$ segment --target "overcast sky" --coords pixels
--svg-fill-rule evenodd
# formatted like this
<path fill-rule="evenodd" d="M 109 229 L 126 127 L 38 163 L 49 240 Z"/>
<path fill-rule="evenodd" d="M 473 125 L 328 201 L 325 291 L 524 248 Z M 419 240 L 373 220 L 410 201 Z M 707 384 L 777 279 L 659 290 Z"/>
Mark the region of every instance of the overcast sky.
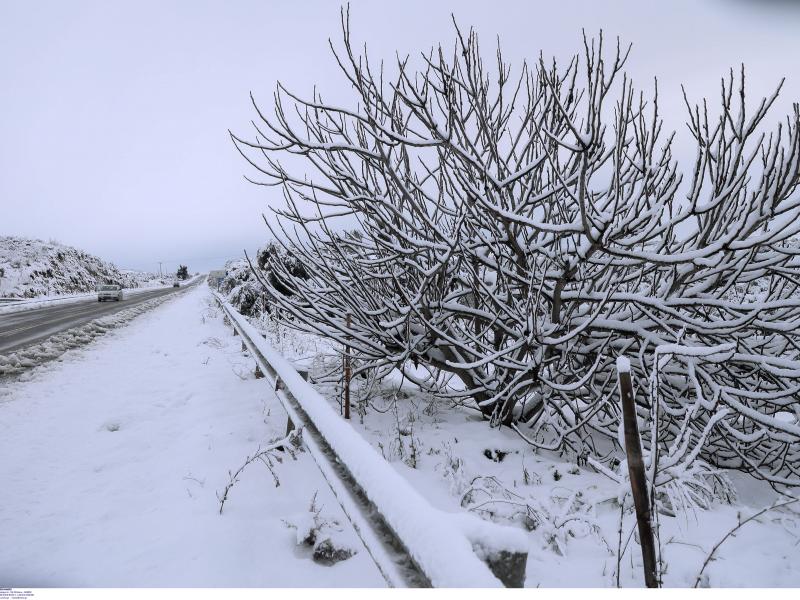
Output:
<path fill-rule="evenodd" d="M 252 90 L 267 108 L 277 79 L 305 94 L 315 85 L 330 98 L 346 92 L 328 48 L 328 37 L 339 38 L 339 3 L 318 1 L 154 2 L 22 1 L 0 0 L 0 233 L 52 239 L 78 247 L 129 268 L 156 270 L 160 260 L 171 270 L 180 262 L 203 271 L 262 244 L 269 236 L 260 216 L 281 193 L 247 184 L 241 175 L 250 172 L 229 141 L 227 129 L 248 135 L 252 111 L 247 94 Z M 792 0 L 633 0 L 444 2 L 405 0 L 401 2 L 351 1 L 353 38 L 368 45 L 371 57 L 392 59 L 396 51 L 409 54 L 452 39 L 451 11 L 463 27 L 474 26 L 487 44 L 499 34 L 507 60 L 569 54 L 579 49 L 581 27 L 591 33 L 601 29 L 635 45 L 627 70 L 641 86 L 658 75 L 664 116 L 670 129 L 681 128 L 684 121 L 679 86 L 683 82 L 693 97 L 718 96 L 718 79 L 730 66 L 747 65 L 752 96 L 766 94 L 782 75 L 787 77 L 781 109 L 800 98 L 800 3 Z"/>

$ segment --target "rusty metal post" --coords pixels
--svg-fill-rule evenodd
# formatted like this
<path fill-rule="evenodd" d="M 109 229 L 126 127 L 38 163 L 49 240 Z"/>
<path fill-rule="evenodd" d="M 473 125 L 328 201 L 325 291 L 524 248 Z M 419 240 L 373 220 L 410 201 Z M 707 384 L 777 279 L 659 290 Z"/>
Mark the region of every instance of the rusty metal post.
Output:
<path fill-rule="evenodd" d="M 350 419 L 350 384 L 351 376 L 350 353 L 350 346 L 345 346 L 344 363 L 344 418 L 348 420 Z M 346 319 L 347 330 L 349 330 L 351 323 L 351 317 L 348 312 Z"/>
<path fill-rule="evenodd" d="M 657 573 L 655 546 L 652 526 L 650 506 L 640 438 L 637 421 L 635 403 L 630 372 L 630 363 L 627 358 L 620 356 L 617 360 L 617 366 L 623 415 L 625 445 L 631 489 L 634 503 L 642 552 L 645 584 L 649 588 L 659 588 Z"/>

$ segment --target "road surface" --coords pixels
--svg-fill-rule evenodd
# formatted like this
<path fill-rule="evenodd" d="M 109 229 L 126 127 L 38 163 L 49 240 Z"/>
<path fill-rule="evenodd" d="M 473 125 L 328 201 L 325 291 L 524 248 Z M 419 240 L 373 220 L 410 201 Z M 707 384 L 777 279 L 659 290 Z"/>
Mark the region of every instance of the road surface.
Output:
<path fill-rule="evenodd" d="M 154 298 L 178 292 L 196 284 L 199 280 L 180 288 L 163 288 L 147 291 L 124 297 L 123 301 L 113 302 L 98 302 L 96 297 L 82 301 L 27 310 L 0 315 L 0 355 L 10 353 L 40 342 L 57 333 L 89 322 L 100 317 L 115 313 Z"/>

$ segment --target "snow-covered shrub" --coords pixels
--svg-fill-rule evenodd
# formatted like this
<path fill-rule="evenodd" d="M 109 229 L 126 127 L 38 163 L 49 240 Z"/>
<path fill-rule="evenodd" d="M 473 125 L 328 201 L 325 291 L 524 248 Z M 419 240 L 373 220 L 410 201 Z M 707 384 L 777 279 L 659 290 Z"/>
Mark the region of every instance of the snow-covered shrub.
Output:
<path fill-rule="evenodd" d="M 566 495 L 559 495 L 552 491 L 549 495 L 542 497 L 521 489 L 514 491 L 507 489 L 497 478 L 490 476 L 480 476 L 474 478 L 461 496 L 461 506 L 484 517 L 488 520 L 503 523 L 511 522 L 516 523 L 529 531 L 536 531 L 541 535 L 546 547 L 562 556 L 566 554 L 566 547 L 570 538 L 594 537 L 611 554 L 610 547 L 603 535 L 595 514 L 596 507 L 593 503 L 585 501 L 582 491 L 571 492 Z"/>
<path fill-rule="evenodd" d="M 460 496 L 469 485 L 464 469 L 464 462 L 462 458 L 456 454 L 451 444 L 445 443 L 441 453 L 443 460 L 437 465 L 437 469 L 445 480 L 449 482 L 449 490 L 451 494 Z"/>
<path fill-rule="evenodd" d="M 276 464 L 282 463 L 285 455 L 289 456 L 292 460 L 296 460 L 297 451 L 302 451 L 302 429 L 294 429 L 281 439 L 273 440 L 265 447 L 259 446 L 253 454 L 247 457 L 243 463 L 235 472 L 228 470 L 229 480 L 221 494 L 217 493 L 219 503 L 219 513 L 222 514 L 226 502 L 232 489 L 239 480 L 245 469 L 252 464 L 259 463 L 266 467 L 272 476 L 275 487 L 280 487 L 280 482 L 276 469 Z"/>
<path fill-rule="evenodd" d="M 246 316 L 258 316 L 267 310 L 266 296 L 261 285 L 254 277 L 247 261 L 243 259 L 229 261 L 225 266 L 227 274 L 220 284 L 219 290 L 240 313 Z"/>
<path fill-rule="evenodd" d="M 713 435 L 723 444 L 724 434 L 718 431 L 717 424 L 724 423 L 731 410 L 726 407 L 718 407 L 701 429 L 691 425 L 703 409 L 704 398 L 700 393 L 691 404 L 682 404 L 669 397 L 663 398 L 662 376 L 674 360 L 684 360 L 686 369 L 693 374 L 698 355 L 709 360 L 720 360 L 713 352 L 676 345 L 656 347 L 655 355 L 656 367 L 651 371 L 649 385 L 642 393 L 647 395 L 649 408 L 648 431 L 643 432 L 643 455 L 647 477 L 654 491 L 657 507 L 670 513 L 676 509 L 707 508 L 715 501 L 732 502 L 736 497 L 735 489 L 726 474 L 709 462 L 719 458 L 717 451 L 707 460 L 700 456 L 709 456 L 708 447 L 714 447 Z M 596 468 L 620 484 L 620 498 L 630 490 L 627 460 L 617 461 L 608 468 L 591 457 L 588 461 Z M 624 446 L 624 427 L 621 421 L 616 432 L 619 445 Z M 741 435 L 734 430 L 729 433 L 734 440 Z"/>
<path fill-rule="evenodd" d="M 420 386 L 478 407 L 493 425 L 511 425 L 535 447 L 568 452 L 583 461 L 603 441 L 615 443 L 619 420 L 614 359 L 621 354 L 631 358 L 637 403 L 648 419 L 642 435 L 653 448 L 698 448 L 677 461 L 688 467 L 697 457 L 714 466 L 743 469 L 776 483 L 800 484 L 800 418 L 796 399 L 800 386 L 800 255 L 788 240 L 800 232 L 800 106 L 772 130 L 764 124 L 777 92 L 752 105 L 745 97 L 744 76 L 723 78 L 720 109 L 687 100 L 688 133 L 696 154 L 687 166 L 673 157 L 673 139 L 659 116 L 658 91 L 638 90 L 622 71 L 629 52 L 618 44 L 609 52 L 603 38 L 584 41 L 584 49 L 565 64 L 540 60 L 513 73 L 498 51 L 496 69 L 484 65 L 476 34 L 457 32 L 456 50 L 435 49 L 419 70 L 403 58 L 392 75 L 354 53 L 347 25 L 339 63 L 356 96 L 352 105 L 326 105 L 319 94 L 305 100 L 278 87 L 274 117 L 261 110 L 254 140 L 233 139 L 270 185 L 282 185 L 288 202 L 276 211 L 283 245 L 303 266 L 306 277 L 299 278 L 273 258 L 267 264 L 289 296 L 266 280 L 275 301 L 296 324 L 353 348 L 364 366 L 385 374 L 397 367 Z M 660 367 L 658 357 L 667 351 L 677 358 Z M 649 386 L 654 369 L 659 371 L 656 395 Z M 797 415 L 791 422 L 775 417 L 784 413 Z"/>
<path fill-rule="evenodd" d="M 220 292 L 224 294 L 232 305 L 242 314 L 249 317 L 259 317 L 270 314 L 273 294 L 286 295 L 292 294 L 280 282 L 269 266 L 273 260 L 294 277 L 303 278 L 306 273 L 301 263 L 273 242 L 258 250 L 251 269 L 251 263 L 246 259 L 239 259 L 227 262 L 225 268 L 227 273 L 220 285 Z M 269 282 L 265 287 L 264 282 Z"/>
<path fill-rule="evenodd" d="M 404 417 L 400 417 L 397 400 L 395 395 L 393 406 L 395 419 L 394 426 L 386 435 L 388 442 L 386 446 L 380 442 L 380 447 L 384 457 L 388 460 L 398 459 L 411 468 L 417 468 L 420 458 L 422 442 L 415 432 L 415 426 L 416 418 L 411 410 Z"/>
<path fill-rule="evenodd" d="M 296 531 L 296 544 L 312 548 L 312 557 L 314 561 L 322 564 L 331 565 L 349 558 L 358 552 L 357 551 L 345 530 L 337 520 L 322 513 L 322 507 L 317 506 L 317 495 L 315 492 L 307 511 L 288 517 L 283 520 L 286 526 Z"/>

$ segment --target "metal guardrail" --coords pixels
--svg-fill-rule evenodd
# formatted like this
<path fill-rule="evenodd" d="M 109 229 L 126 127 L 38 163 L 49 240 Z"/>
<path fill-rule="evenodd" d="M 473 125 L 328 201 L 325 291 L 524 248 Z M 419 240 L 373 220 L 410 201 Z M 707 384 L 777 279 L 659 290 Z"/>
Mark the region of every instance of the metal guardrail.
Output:
<path fill-rule="evenodd" d="M 331 441 L 330 425 L 319 427 L 298 395 L 317 396 L 319 406 L 313 407 L 317 415 L 326 410 L 336 414 L 317 392 L 302 380 L 300 374 L 272 349 L 238 312 L 215 293 L 216 299 L 233 328 L 234 335 L 240 335 L 244 346 L 255 360 L 257 372 L 268 380 L 295 427 L 302 429 L 302 440 L 387 584 L 392 587 L 500 587 L 523 587 L 527 557 L 527 541 L 522 531 L 486 522 L 473 515 L 446 513 L 433 508 L 355 431 L 345 431 L 357 448 L 349 457 L 359 464 L 348 465 L 347 460 Z M 408 499 L 413 508 L 392 506 L 392 496 Z M 376 479 L 386 483 L 390 490 L 369 489 L 367 483 Z M 428 534 L 428 539 L 422 544 L 415 533 Z M 351 427 L 340 420 L 336 428 Z"/>

